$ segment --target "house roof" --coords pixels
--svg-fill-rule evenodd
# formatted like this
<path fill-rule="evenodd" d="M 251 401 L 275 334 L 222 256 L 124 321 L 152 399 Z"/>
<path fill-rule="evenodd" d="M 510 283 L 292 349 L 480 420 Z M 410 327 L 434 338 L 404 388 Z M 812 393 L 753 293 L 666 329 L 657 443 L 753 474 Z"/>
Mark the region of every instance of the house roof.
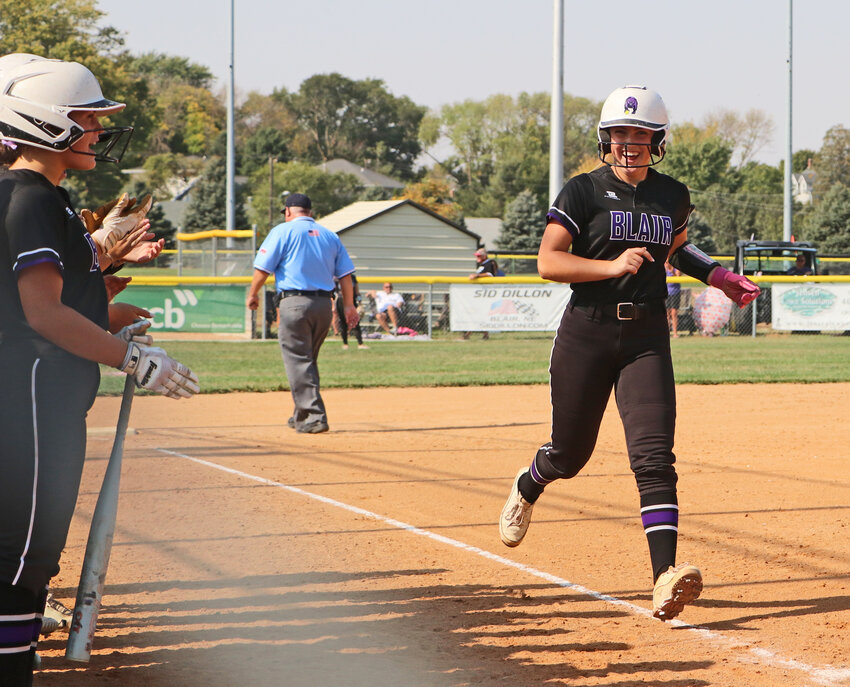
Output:
<path fill-rule="evenodd" d="M 333 213 L 319 218 L 318 223 L 338 234 L 351 229 L 377 216 L 390 212 L 399 207 L 409 205 L 449 225 L 457 230 L 474 237 L 480 241 L 480 236 L 415 202 L 407 199 L 399 199 L 384 201 L 359 201 L 351 204 Z"/>
<path fill-rule="evenodd" d="M 343 173 L 350 174 L 356 177 L 362 186 L 367 187 L 378 187 L 390 189 L 399 189 L 404 187 L 404 184 L 390 177 L 361 166 L 344 159 L 334 159 L 318 165 L 323 170 L 329 173 Z"/>

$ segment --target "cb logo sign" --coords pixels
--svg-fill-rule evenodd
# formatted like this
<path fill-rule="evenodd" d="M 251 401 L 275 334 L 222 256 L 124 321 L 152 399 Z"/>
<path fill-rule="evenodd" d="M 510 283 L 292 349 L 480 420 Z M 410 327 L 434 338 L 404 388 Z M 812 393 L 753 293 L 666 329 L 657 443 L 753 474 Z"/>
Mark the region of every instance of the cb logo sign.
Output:
<path fill-rule="evenodd" d="M 165 297 L 163 307 L 153 307 L 147 308 L 152 316 L 152 329 L 181 329 L 186 321 L 186 313 L 184 308 L 198 306 L 198 299 L 193 290 L 189 289 L 174 289 L 172 293 L 174 298 Z M 175 307 L 174 300 L 178 301 Z"/>

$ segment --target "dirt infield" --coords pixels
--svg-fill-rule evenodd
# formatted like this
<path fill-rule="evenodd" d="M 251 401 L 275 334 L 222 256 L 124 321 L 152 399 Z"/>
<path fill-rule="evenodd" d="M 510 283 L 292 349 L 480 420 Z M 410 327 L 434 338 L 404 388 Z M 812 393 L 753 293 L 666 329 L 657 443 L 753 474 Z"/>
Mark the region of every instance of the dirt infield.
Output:
<path fill-rule="evenodd" d="M 465 685 L 747 686 L 850 685 L 850 460 L 850 384 L 819 385 L 680 386 L 677 447 L 681 510 L 679 558 L 700 565 L 707 583 L 702 598 L 670 625 L 652 619 L 648 554 L 615 406 L 609 407 L 595 456 L 579 478 L 551 485 L 538 503 L 526 541 L 514 550 L 500 544 L 496 521 L 517 467 L 527 463 L 548 432 L 548 389 L 543 386 L 434 389 L 328 390 L 326 394 L 332 430 L 326 435 L 298 435 L 285 427 L 291 400 L 283 393 L 206 396 L 179 402 L 151 397 L 136 398 L 127 439 L 118 525 L 94 655 L 86 667 L 65 661 L 63 637 L 52 636 L 40 645 L 45 665 L 35 685 L 71 687 L 118 685 L 229 687 L 457 687 Z M 90 518 L 110 449 L 120 398 L 100 398 L 90 416 L 89 455 L 78 509 L 55 588 L 56 596 L 72 604 Z"/>

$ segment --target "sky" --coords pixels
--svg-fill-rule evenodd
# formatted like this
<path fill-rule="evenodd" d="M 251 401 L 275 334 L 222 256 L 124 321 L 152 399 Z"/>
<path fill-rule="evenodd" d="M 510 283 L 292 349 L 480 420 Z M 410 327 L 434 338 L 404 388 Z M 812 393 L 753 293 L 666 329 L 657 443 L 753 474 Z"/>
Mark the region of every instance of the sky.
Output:
<path fill-rule="evenodd" d="M 253 91 L 270 94 L 276 87 L 296 91 L 303 80 L 315 74 L 337 72 L 353 79 L 379 78 L 391 92 L 437 111 L 442 105 L 470 99 L 480 101 L 495 93 L 550 92 L 552 84 L 553 0 L 427 0 L 415 3 L 402 0 L 307 0 L 303 3 L 234 0 L 234 70 L 237 98 Z M 756 157 L 763 162 L 776 165 L 786 152 L 789 0 L 643 0 L 564 0 L 564 91 L 601 102 L 615 87 L 642 84 L 661 93 L 674 124 L 689 121 L 699 124 L 706 115 L 723 109 L 743 113 L 754 108 L 766 112 L 776 125 L 772 139 Z M 793 149 L 820 149 L 825 132 L 837 123 L 850 128 L 850 88 L 846 84 L 850 58 L 844 37 L 850 22 L 850 3 L 846 0 L 797 0 L 793 9 Z M 185 57 L 210 69 L 224 88 L 229 70 L 231 0 L 214 0 L 199 4 L 169 0 L 146 0 L 144 7 L 122 0 L 99 0 L 98 7 L 106 14 L 101 23 L 115 27 L 125 34 L 126 47 L 133 53 L 158 52 Z"/>

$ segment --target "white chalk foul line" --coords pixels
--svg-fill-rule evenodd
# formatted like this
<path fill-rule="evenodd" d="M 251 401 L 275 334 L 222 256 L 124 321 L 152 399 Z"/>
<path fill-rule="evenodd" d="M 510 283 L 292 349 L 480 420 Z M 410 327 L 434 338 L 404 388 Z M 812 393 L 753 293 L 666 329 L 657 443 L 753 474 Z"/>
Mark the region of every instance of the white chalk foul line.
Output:
<path fill-rule="evenodd" d="M 289 485 L 234 469 L 220 464 L 159 447 L 157 451 L 180 458 L 265 485 L 279 488 L 343 510 L 376 520 L 400 529 L 482 557 L 592 598 L 622 608 L 634 615 L 652 617 L 651 611 L 626 601 L 601 593 L 565 579 L 457 540 L 376 513 Z M 748 646 L 744 643 L 715 632 L 694 626 L 678 620 L 671 620 L 668 624 L 686 629 L 711 642 L 735 649 L 745 649 L 739 660 L 804 672 L 818 684 L 833 685 L 850 678 L 850 669 L 814 665 L 784 657 L 770 650 Z"/>

